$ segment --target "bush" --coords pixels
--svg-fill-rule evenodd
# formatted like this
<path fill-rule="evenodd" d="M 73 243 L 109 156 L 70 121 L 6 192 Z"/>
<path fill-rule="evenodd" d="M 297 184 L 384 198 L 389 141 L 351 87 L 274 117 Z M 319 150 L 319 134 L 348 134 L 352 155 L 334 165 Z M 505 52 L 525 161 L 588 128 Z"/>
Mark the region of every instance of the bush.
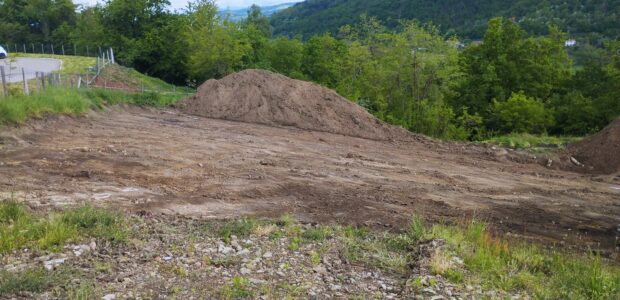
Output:
<path fill-rule="evenodd" d="M 505 133 L 544 133 L 554 122 L 552 115 L 545 108 L 543 103 L 536 99 L 527 96 L 522 92 L 518 93 L 514 93 L 507 101 L 503 102 L 494 101 L 492 112 L 491 127 Z"/>
<path fill-rule="evenodd" d="M 562 96 L 556 96 L 551 100 L 551 105 L 554 109 L 554 112 L 556 123 L 553 129 L 554 133 L 563 134 L 585 135 L 599 130 L 598 126 L 599 120 L 597 116 L 591 99 L 583 96 L 580 92 L 572 92 Z"/>
<path fill-rule="evenodd" d="M 412 131 L 434 137 L 447 139 L 460 140 L 464 140 L 468 138 L 469 134 L 465 128 L 461 127 L 454 123 L 455 118 L 455 114 L 451 107 L 447 106 L 442 102 L 430 102 L 426 100 L 423 100 L 415 105 L 415 109 L 409 129 Z"/>

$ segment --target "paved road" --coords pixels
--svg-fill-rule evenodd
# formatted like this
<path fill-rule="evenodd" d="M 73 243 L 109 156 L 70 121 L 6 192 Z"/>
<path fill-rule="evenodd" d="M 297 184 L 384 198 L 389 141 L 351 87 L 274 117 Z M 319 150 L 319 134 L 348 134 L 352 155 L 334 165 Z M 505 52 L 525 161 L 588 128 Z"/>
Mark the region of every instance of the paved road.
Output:
<path fill-rule="evenodd" d="M 35 78 L 37 72 L 41 72 L 48 73 L 60 70 L 62 65 L 62 61 L 57 59 L 43 58 L 35 58 L 20 57 L 16 58 L 0 59 L 0 66 L 4 66 L 7 81 L 11 83 L 20 82 L 23 80 L 22 75 L 22 67 L 25 71 L 27 80 Z"/>

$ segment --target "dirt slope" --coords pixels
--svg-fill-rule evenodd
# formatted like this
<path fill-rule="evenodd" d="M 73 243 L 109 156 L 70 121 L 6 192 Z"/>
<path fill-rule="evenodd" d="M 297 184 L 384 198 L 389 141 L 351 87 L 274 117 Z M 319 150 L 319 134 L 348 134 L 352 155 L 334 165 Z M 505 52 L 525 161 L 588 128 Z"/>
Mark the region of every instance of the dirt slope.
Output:
<path fill-rule="evenodd" d="M 595 173 L 610 174 L 620 172 L 620 118 L 618 118 L 600 132 L 568 147 L 568 151 L 578 162 L 583 164 L 585 169 Z"/>
<path fill-rule="evenodd" d="M 588 175 L 549 169 L 535 163 L 517 163 L 506 159 L 506 150 L 443 143 L 395 142 L 378 141 L 287 127 L 277 127 L 196 117 L 173 110 L 149 110 L 125 107 L 80 118 L 59 117 L 31 123 L 19 129 L 3 129 L 0 133 L 0 198 L 14 198 L 25 201 L 31 206 L 57 207 L 84 202 L 112 205 L 121 209 L 151 213 L 179 214 L 204 218 L 220 218 L 250 215 L 278 217 L 287 212 L 304 222 L 337 223 L 402 228 L 407 226 L 413 213 L 423 215 L 429 221 L 457 222 L 472 216 L 487 221 L 498 231 L 525 239 L 584 247 L 614 249 L 620 222 L 620 176 L 605 176 L 598 179 Z"/>
<path fill-rule="evenodd" d="M 339 95 L 335 91 L 325 88 L 313 83 L 291 79 L 285 76 L 262 70 L 247 70 L 228 76 L 220 80 L 209 80 L 200 87 L 197 94 L 185 100 L 180 106 L 183 111 L 190 114 L 206 117 L 270 125 L 290 126 L 299 128 L 378 140 L 399 140 L 410 139 L 411 135 L 402 128 L 389 125 L 379 120 L 357 105 Z"/>

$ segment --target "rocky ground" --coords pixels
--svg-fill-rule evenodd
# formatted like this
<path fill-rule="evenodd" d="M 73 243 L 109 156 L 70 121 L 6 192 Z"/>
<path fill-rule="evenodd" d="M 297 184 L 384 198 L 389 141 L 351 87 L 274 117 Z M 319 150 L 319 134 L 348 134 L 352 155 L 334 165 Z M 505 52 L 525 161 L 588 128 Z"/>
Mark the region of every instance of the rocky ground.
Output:
<path fill-rule="evenodd" d="M 299 224 L 286 217 L 275 221 L 244 219 L 232 221 L 208 221 L 169 216 L 151 216 L 147 214 L 128 218 L 128 239 L 123 243 L 115 245 L 99 240 L 88 240 L 65 246 L 58 254 L 26 249 L 2 256 L 0 270 L 22 275 L 29 270 L 38 270 L 47 278 L 55 278 L 54 283 L 38 292 L 19 292 L 0 295 L 2 299 L 232 299 L 240 298 L 267 299 L 301 298 L 306 299 L 496 299 L 507 297 L 527 299 L 527 295 L 511 295 L 491 290 L 454 278 L 448 279 L 433 273 L 433 253 L 445 246 L 441 240 L 421 241 L 407 248 L 392 245 L 399 236 L 386 233 L 348 227 Z M 463 263 L 459 257 L 451 257 L 445 263 L 460 269 Z"/>

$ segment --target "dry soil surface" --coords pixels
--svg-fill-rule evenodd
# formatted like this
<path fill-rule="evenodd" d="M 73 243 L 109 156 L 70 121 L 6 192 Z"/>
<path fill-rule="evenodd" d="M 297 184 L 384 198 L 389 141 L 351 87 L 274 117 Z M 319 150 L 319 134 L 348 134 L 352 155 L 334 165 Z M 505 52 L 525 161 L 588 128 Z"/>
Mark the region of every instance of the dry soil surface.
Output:
<path fill-rule="evenodd" d="M 0 196 L 22 199 L 33 206 L 60 206 L 84 202 L 116 206 L 121 209 L 154 213 L 190 215 L 203 218 L 224 218 L 244 215 L 273 216 L 290 213 L 303 222 L 334 222 L 398 228 L 405 227 L 413 213 L 423 214 L 430 221 L 457 221 L 473 217 L 488 221 L 499 232 L 531 240 L 568 245 L 590 246 L 611 251 L 616 243 L 620 220 L 620 175 L 593 176 L 548 169 L 536 163 L 514 162 L 508 150 L 461 144 L 443 143 L 426 140 L 403 142 L 378 141 L 286 127 L 276 127 L 191 116 L 174 109 L 143 109 L 132 107 L 117 107 L 102 113 L 95 113 L 83 118 L 53 117 L 33 122 L 21 128 L 2 128 L 0 135 Z"/>

